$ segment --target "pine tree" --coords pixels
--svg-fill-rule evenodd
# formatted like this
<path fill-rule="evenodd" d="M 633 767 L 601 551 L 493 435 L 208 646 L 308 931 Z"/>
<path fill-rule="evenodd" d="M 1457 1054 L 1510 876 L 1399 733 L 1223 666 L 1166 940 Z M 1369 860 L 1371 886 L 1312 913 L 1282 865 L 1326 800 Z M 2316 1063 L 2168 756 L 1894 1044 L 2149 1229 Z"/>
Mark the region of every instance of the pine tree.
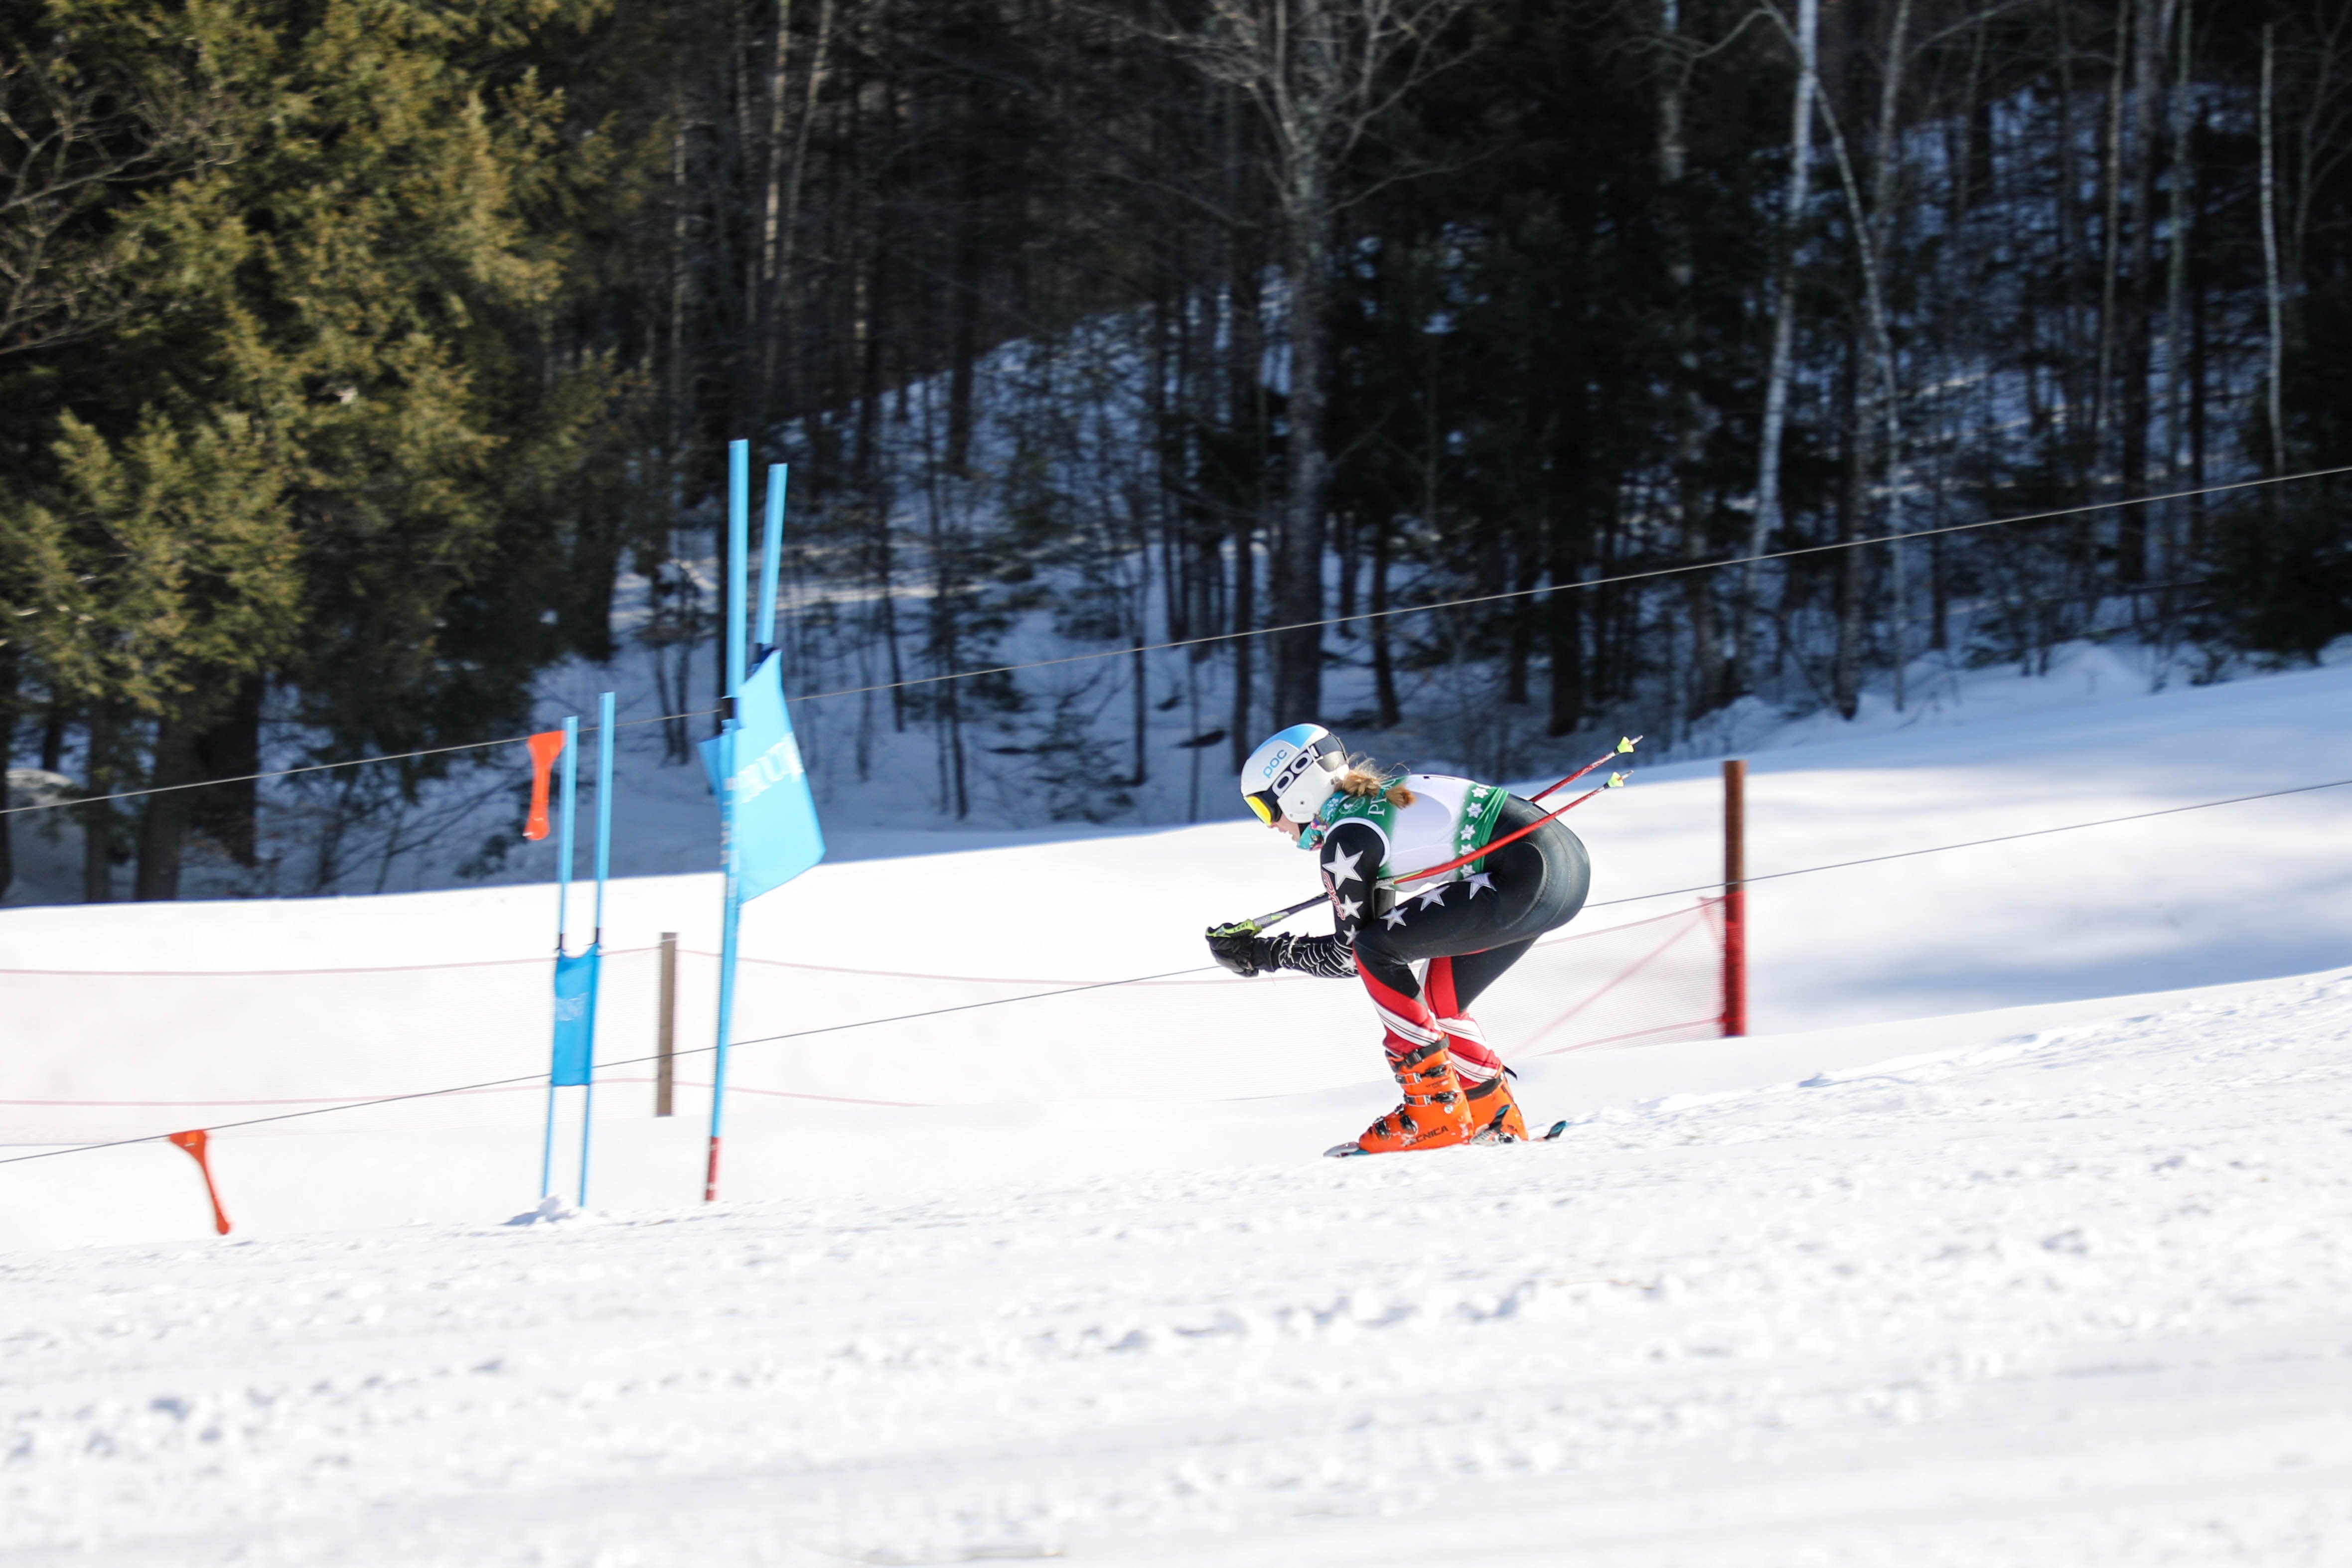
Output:
<path fill-rule="evenodd" d="M 264 672 L 287 685 L 329 754 L 426 745 L 518 716 L 553 642 L 537 608 L 555 597 L 562 519 L 583 499 L 588 431 L 607 410 L 614 382 L 594 357 L 556 371 L 534 361 L 535 329 L 562 290 L 563 253 L 547 187 L 562 183 L 562 98 L 495 63 L 575 17 L 521 0 L 447 13 L 376 0 L 331 0 L 320 6 L 189 7 L 183 35 L 103 5 L 55 7 L 64 34 L 88 50 L 144 48 L 179 69 L 184 92 L 222 105 L 213 133 L 234 150 L 122 204 L 113 215 L 118 276 L 140 307 L 70 367 L 52 447 L 0 516 L 30 634 L 54 689 L 103 715 L 110 733 L 143 724 L 152 783 L 179 783 L 203 737 L 223 721 L 258 722 L 239 690 Z M 173 896 L 188 800 L 155 795 L 142 832 L 142 895 Z"/>

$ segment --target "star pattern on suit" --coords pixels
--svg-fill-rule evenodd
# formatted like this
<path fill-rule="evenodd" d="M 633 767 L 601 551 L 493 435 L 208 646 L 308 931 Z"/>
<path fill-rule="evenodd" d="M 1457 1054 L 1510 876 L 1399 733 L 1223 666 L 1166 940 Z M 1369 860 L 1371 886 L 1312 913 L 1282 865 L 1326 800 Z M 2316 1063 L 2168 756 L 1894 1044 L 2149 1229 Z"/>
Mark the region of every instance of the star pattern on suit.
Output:
<path fill-rule="evenodd" d="M 1324 862 L 1324 869 L 1335 884 L 1360 880 L 1358 865 L 1364 857 L 1364 852 L 1341 854 L 1334 845 L 1333 852 Z"/>

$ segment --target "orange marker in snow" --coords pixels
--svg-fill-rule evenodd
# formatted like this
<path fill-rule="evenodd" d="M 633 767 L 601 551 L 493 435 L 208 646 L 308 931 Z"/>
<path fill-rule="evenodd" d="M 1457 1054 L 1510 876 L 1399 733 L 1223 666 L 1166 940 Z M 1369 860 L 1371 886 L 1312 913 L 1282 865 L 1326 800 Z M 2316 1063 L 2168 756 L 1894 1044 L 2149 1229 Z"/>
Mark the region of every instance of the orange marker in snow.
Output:
<path fill-rule="evenodd" d="M 168 1134 L 168 1141 L 190 1154 L 198 1165 L 213 1210 L 216 1234 L 226 1235 L 231 1232 L 231 1223 L 224 1210 L 208 1161 L 208 1134 L 204 1129 Z"/>

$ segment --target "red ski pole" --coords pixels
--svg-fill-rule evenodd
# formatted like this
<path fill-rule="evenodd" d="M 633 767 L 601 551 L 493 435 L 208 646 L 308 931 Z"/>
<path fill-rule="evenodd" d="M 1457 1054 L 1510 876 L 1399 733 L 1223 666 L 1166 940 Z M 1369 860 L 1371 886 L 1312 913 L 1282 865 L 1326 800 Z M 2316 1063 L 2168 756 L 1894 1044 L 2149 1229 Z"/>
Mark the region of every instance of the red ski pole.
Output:
<path fill-rule="evenodd" d="M 1600 767 L 1620 756 L 1630 756 L 1643 737 L 1622 737 L 1613 748 L 1565 778 L 1527 798 L 1531 801 L 1539 800 L 1586 776 Z"/>
<path fill-rule="evenodd" d="M 1622 787 L 1629 775 L 1612 772 L 1607 782 L 1588 791 L 1535 821 L 1473 851 L 1441 864 L 1389 880 L 1389 886 L 1401 889 L 1404 883 L 1420 881 L 1449 872 L 1490 854 L 1502 847 L 1529 834 L 1605 790 Z"/>
<path fill-rule="evenodd" d="M 1252 936 L 1326 901 L 1319 894 L 1291 905 L 1248 919 L 1210 928 L 1210 936 Z M 1392 885 L 1444 873 L 1527 834 L 1599 792 L 1596 789 L 1535 822 L 1457 861 L 1394 880 Z M 1532 801 L 1540 800 L 1583 778 L 1615 758 L 1631 755 L 1643 737 L 1622 737 L 1615 747 L 1561 779 L 1527 798 Z M 1623 779 L 1621 774 L 1601 789 L 1619 787 Z"/>

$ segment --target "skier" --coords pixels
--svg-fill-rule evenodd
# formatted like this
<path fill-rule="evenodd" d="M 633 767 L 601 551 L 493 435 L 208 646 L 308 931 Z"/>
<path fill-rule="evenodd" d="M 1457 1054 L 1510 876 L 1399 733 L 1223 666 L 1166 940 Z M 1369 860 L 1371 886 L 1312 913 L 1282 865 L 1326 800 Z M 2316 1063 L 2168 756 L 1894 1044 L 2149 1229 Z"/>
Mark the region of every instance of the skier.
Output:
<path fill-rule="evenodd" d="M 1467 1015 L 1469 1005 L 1546 933 L 1567 924 L 1580 910 L 1590 884 L 1590 862 L 1580 840 L 1558 820 L 1434 879 L 1415 876 L 1544 818 L 1542 809 L 1496 786 L 1444 775 L 1385 776 L 1363 759 L 1351 759 L 1328 729 L 1308 724 L 1287 727 L 1261 745 L 1242 769 L 1239 788 L 1257 818 L 1319 856 L 1322 881 L 1337 921 L 1333 936 L 1211 933 L 1208 943 L 1218 963 L 1244 977 L 1284 967 L 1326 977 L 1360 977 L 1381 1020 L 1389 1063 L 1402 1090 L 1402 1103 L 1334 1156 L 1528 1137 L 1503 1065 Z M 1412 965 L 1427 959 L 1426 981 L 1417 981 Z"/>

